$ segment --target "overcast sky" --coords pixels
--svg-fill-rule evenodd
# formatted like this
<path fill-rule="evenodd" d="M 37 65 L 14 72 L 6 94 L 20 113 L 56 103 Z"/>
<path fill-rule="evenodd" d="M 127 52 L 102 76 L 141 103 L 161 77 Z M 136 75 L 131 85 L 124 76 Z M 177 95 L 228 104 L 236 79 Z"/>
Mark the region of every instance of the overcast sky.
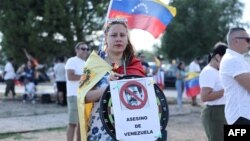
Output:
<path fill-rule="evenodd" d="M 243 10 L 243 20 L 244 22 L 248 22 L 249 25 L 250 23 L 250 1 L 248 0 L 240 0 L 245 4 L 245 8 Z M 248 34 L 250 34 L 250 28 L 248 28 Z"/>

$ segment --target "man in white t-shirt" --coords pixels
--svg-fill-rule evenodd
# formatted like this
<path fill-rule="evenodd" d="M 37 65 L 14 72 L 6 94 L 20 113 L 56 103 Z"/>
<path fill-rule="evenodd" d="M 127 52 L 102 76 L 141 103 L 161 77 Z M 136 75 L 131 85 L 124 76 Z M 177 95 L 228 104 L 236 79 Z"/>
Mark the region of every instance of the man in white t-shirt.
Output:
<path fill-rule="evenodd" d="M 4 79 L 6 84 L 5 95 L 4 93 L 5 99 L 8 97 L 8 94 L 11 90 L 13 97 L 14 100 L 16 94 L 15 91 L 15 84 L 14 82 L 16 75 L 13 65 L 13 58 L 11 57 L 7 59 L 9 60 L 8 61 L 5 66 L 4 71 Z"/>
<path fill-rule="evenodd" d="M 53 71 L 54 69 L 55 78 L 57 90 L 57 102 L 59 105 L 66 106 L 67 102 L 66 101 L 66 83 L 65 66 L 64 57 L 62 56 L 57 58 L 57 62 L 54 66 Z"/>
<path fill-rule="evenodd" d="M 199 73 L 201 70 L 199 63 L 200 58 L 198 57 L 196 58 L 190 63 L 189 68 L 189 72 L 195 72 Z"/>
<path fill-rule="evenodd" d="M 77 103 L 77 92 L 79 85 L 80 78 L 83 72 L 83 68 L 85 64 L 85 62 L 89 55 L 90 51 L 89 47 L 83 42 L 80 42 L 76 44 L 75 48 L 76 56 L 72 57 L 68 59 L 65 66 L 66 74 L 67 97 L 68 110 L 69 116 L 69 122 L 67 130 L 67 141 L 74 141 L 74 136 L 76 130 L 77 135 L 76 137 L 77 141 L 80 141 L 80 130 L 78 114 Z"/>
<path fill-rule="evenodd" d="M 224 94 L 226 98 L 225 111 L 225 116 L 228 124 L 246 124 L 250 125 L 250 67 L 244 58 L 244 54 L 249 51 L 250 41 L 249 35 L 247 33 L 244 28 L 233 28 L 228 31 L 227 40 L 229 48 L 226 53 L 222 59 L 219 72 L 221 81 L 224 88 Z"/>

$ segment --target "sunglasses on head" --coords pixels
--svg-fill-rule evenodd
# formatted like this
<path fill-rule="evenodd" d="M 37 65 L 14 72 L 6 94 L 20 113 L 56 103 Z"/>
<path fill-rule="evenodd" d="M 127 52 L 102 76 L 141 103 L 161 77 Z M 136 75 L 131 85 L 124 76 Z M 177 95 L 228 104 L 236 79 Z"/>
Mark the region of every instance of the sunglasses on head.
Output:
<path fill-rule="evenodd" d="M 112 19 L 108 19 L 107 23 L 109 24 L 116 23 L 122 23 L 127 24 L 127 19 L 125 18 L 110 18 Z"/>
<path fill-rule="evenodd" d="M 125 18 L 110 18 L 112 19 L 108 19 L 108 21 L 107 21 L 105 26 L 108 27 L 114 24 L 125 24 L 123 25 L 127 26 L 127 19 Z"/>
<path fill-rule="evenodd" d="M 79 48 L 83 51 L 89 51 L 91 49 L 87 48 Z"/>
<path fill-rule="evenodd" d="M 242 39 L 246 40 L 247 43 L 250 43 L 250 37 L 236 37 L 236 39 Z"/>

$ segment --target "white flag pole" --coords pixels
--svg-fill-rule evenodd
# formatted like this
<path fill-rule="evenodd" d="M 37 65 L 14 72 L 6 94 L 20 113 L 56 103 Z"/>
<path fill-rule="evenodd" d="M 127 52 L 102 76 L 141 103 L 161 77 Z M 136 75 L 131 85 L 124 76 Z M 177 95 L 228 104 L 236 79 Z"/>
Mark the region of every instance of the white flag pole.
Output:
<path fill-rule="evenodd" d="M 106 22 L 107 24 L 109 14 L 110 14 L 111 7 L 113 3 L 113 0 L 110 0 L 110 2 L 107 13 L 106 18 L 105 24 Z"/>
<path fill-rule="evenodd" d="M 105 30 L 106 25 L 108 21 L 108 17 L 110 13 L 111 7 L 113 3 L 113 0 L 110 0 L 109 6 L 107 12 L 106 19 L 105 17 L 105 22 L 103 27 Z M 105 34 L 102 38 L 102 41 L 99 47 L 99 50 L 102 50 L 103 49 L 105 37 L 104 38 Z"/>

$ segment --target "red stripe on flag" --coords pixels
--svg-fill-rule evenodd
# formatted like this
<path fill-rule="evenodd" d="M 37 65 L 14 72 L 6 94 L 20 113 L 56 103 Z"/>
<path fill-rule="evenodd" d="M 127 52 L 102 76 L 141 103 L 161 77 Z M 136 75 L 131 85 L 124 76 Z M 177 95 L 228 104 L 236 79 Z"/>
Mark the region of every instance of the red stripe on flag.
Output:
<path fill-rule="evenodd" d="M 141 15 L 132 15 L 122 12 L 114 10 L 111 10 L 109 14 L 109 18 L 126 18 L 128 21 L 128 28 L 131 29 L 135 28 L 145 30 L 152 34 L 155 38 L 159 37 L 160 34 L 165 31 L 166 27 L 160 20 L 155 17 L 145 15 L 139 14 Z"/>
<path fill-rule="evenodd" d="M 192 97 L 198 95 L 200 92 L 200 87 L 198 86 L 193 86 L 195 87 L 191 87 L 187 89 L 186 88 L 186 93 L 188 97 Z"/>

